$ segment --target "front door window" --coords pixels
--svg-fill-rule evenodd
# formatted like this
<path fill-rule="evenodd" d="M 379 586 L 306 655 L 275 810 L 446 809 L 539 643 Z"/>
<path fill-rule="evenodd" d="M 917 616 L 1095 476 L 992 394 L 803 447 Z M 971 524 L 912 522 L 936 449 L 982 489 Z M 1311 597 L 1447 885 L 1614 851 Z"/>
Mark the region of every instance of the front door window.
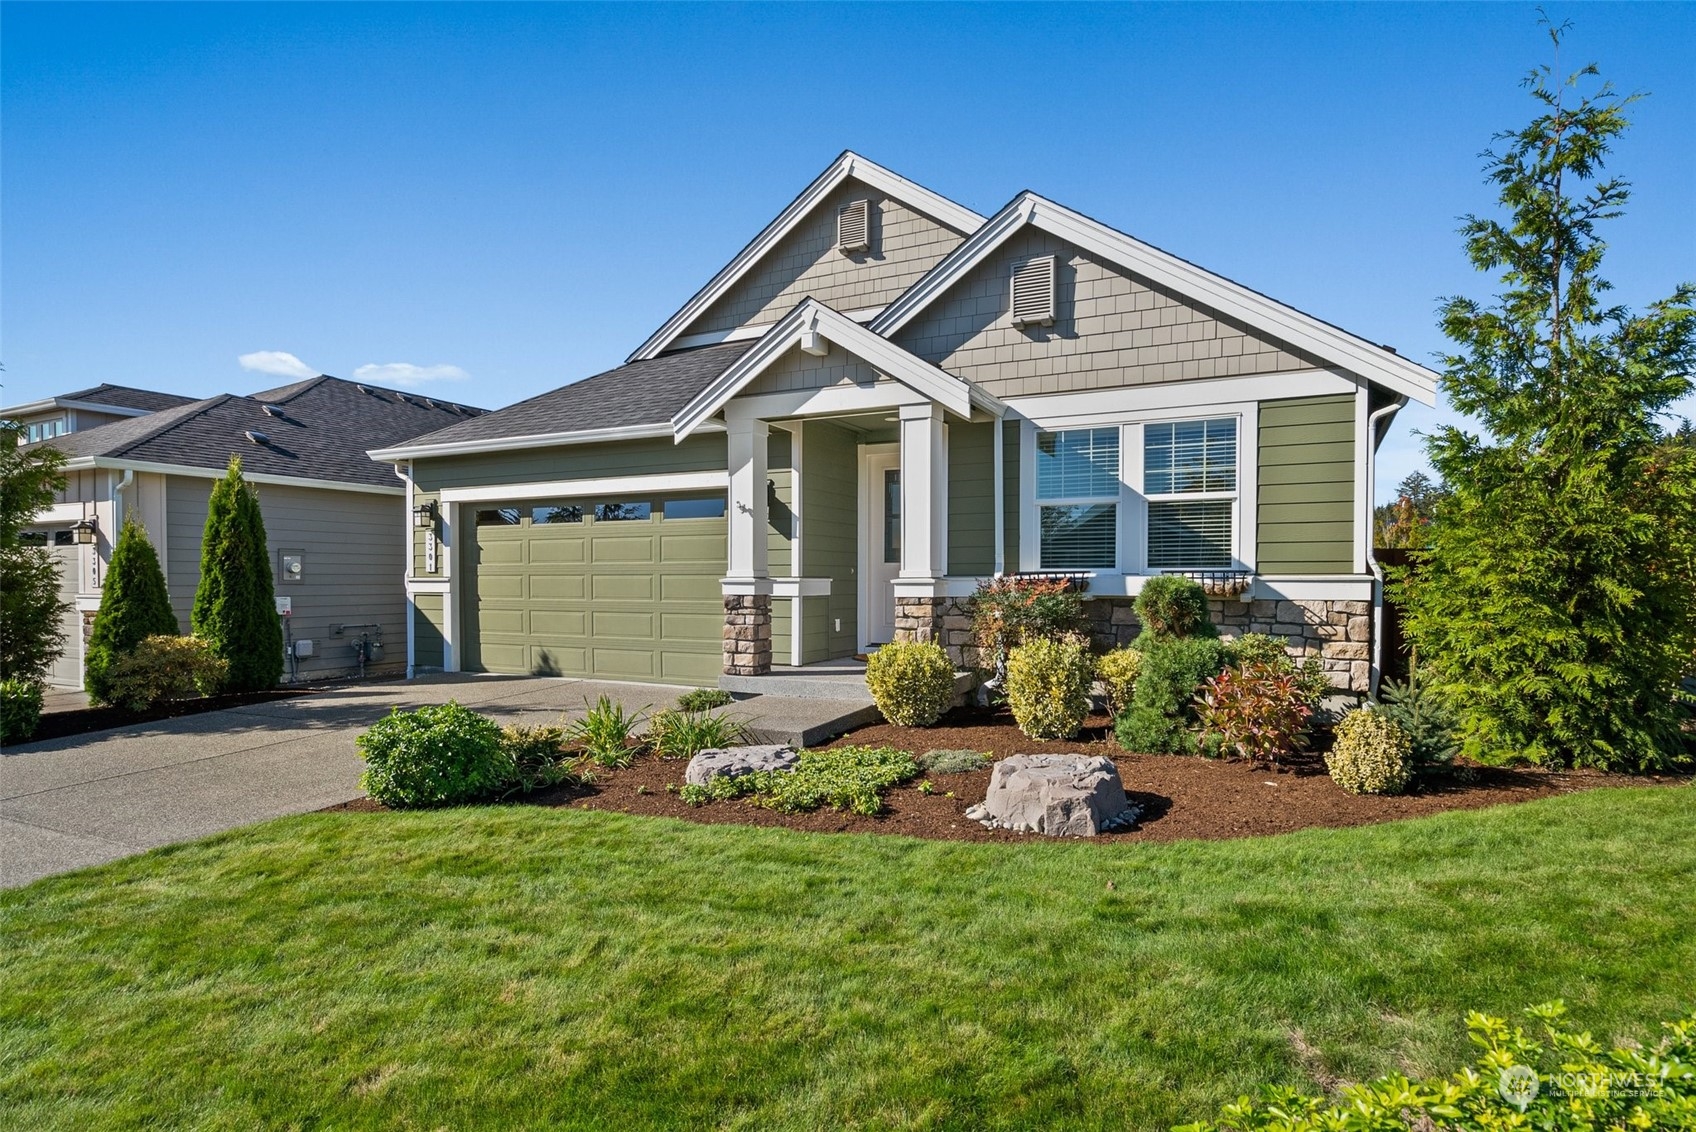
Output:
<path fill-rule="evenodd" d="M 890 564 L 899 564 L 901 552 L 900 469 L 889 469 L 884 472 L 884 513 L 883 562 Z"/>

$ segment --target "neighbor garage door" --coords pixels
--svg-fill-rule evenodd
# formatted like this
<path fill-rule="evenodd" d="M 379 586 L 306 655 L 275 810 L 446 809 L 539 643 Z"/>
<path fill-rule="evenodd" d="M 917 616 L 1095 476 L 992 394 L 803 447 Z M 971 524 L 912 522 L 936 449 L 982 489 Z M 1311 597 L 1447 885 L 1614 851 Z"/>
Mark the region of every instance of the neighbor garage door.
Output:
<path fill-rule="evenodd" d="M 567 675 L 678 683 L 715 683 L 722 667 L 723 606 L 719 582 L 726 570 L 727 527 L 723 492 L 716 495 L 643 499 L 561 499 L 464 506 L 464 519 L 472 534 L 467 575 L 471 582 L 465 667 L 487 672 Z"/>
<path fill-rule="evenodd" d="M 75 600 L 78 594 L 82 559 L 72 531 L 65 529 L 32 529 L 20 533 L 20 540 L 28 545 L 48 547 L 59 564 L 59 598 L 67 606 L 61 620 L 63 651 L 45 677 L 50 686 L 79 689 L 82 685 L 82 615 L 75 609 Z"/>

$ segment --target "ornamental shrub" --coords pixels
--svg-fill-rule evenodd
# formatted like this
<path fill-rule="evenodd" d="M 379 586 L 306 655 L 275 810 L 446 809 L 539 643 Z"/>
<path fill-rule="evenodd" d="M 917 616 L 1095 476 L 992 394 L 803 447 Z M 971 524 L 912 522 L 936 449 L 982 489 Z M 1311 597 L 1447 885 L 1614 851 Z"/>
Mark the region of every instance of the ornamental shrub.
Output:
<path fill-rule="evenodd" d="M 989 766 L 991 760 L 986 752 L 963 749 L 938 749 L 925 752 L 916 761 L 921 770 L 933 774 L 952 774 L 973 772 Z"/>
<path fill-rule="evenodd" d="M 1326 764 L 1334 781 L 1346 791 L 1356 794 L 1401 794 L 1406 788 L 1413 773 L 1412 746 L 1409 736 L 1383 712 L 1369 708 L 1360 708 L 1347 713 L 1336 726 L 1332 750 L 1326 756 Z"/>
<path fill-rule="evenodd" d="M 1157 638 L 1216 637 L 1218 632 L 1211 620 L 1204 588 L 1194 580 L 1178 575 L 1160 575 L 1147 580 L 1135 600 L 1134 606 L 1144 634 Z"/>
<path fill-rule="evenodd" d="M 0 679 L 41 682 L 64 650 L 64 617 L 71 605 L 61 600 L 60 560 L 49 547 L 24 542 L 21 531 L 55 503 L 57 493 L 65 487 L 64 454 L 47 444 L 24 447 L 25 427 L 17 421 L 0 418 Z"/>
<path fill-rule="evenodd" d="M 955 670 L 943 649 L 933 642 L 892 642 L 879 648 L 868 659 L 866 670 L 867 685 L 878 709 L 889 722 L 901 726 L 928 726 L 935 723 L 953 704 L 955 695 Z"/>
<path fill-rule="evenodd" d="M 283 672 L 283 632 L 275 607 L 273 578 L 262 513 L 256 491 L 242 478 L 240 458 L 232 456 L 226 473 L 212 488 L 203 536 L 200 574 L 191 614 L 191 627 L 194 635 L 203 639 L 230 665 L 222 690 L 229 692 L 260 691 L 276 686 Z"/>
<path fill-rule="evenodd" d="M 1257 663 L 1269 665 L 1279 672 L 1293 675 L 1303 701 L 1309 709 L 1310 718 L 1318 715 L 1321 701 L 1334 690 L 1319 658 L 1314 656 L 1307 657 L 1298 665 L 1289 654 L 1286 639 L 1265 634 L 1249 633 L 1225 642 L 1227 662 L 1233 668 L 1242 669 Z"/>
<path fill-rule="evenodd" d="M 1416 663 L 1411 665 L 1408 679 L 1405 683 L 1385 682 L 1380 691 L 1379 711 L 1405 731 L 1410 738 L 1413 766 L 1416 775 L 1433 773 L 1451 765 L 1459 749 L 1458 718 L 1448 702 L 1420 678 Z"/>
<path fill-rule="evenodd" d="M 668 709 L 657 712 L 651 717 L 645 736 L 646 743 L 659 757 L 671 759 L 689 759 L 703 750 L 718 749 L 736 745 L 744 741 L 746 730 L 744 722 L 726 715 L 709 711 L 685 711 Z"/>
<path fill-rule="evenodd" d="M 500 729 L 500 743 L 506 755 L 511 761 L 511 775 L 500 796 L 505 797 L 560 786 L 577 786 L 586 783 L 588 776 L 577 771 L 578 760 L 567 753 L 564 728 L 555 726 L 507 726 Z"/>
<path fill-rule="evenodd" d="M 1204 682 L 1196 714 L 1205 737 L 1217 737 L 1220 754 L 1245 757 L 1252 764 L 1277 765 L 1280 756 L 1295 752 L 1303 746 L 1307 721 L 1312 712 L 1293 672 L 1272 663 L 1256 662 L 1228 669 Z"/>
<path fill-rule="evenodd" d="M 685 712 L 699 712 L 729 705 L 734 701 L 730 692 L 716 688 L 696 688 L 682 694 L 678 699 L 678 709 Z"/>
<path fill-rule="evenodd" d="M 170 601 L 166 581 L 156 553 L 140 523 L 128 518 L 120 531 L 102 587 L 100 607 L 94 619 L 85 662 L 85 689 L 97 703 L 120 703 L 109 683 L 109 668 L 137 648 L 145 638 L 176 636 L 181 627 Z"/>
<path fill-rule="evenodd" d="M 166 701 L 185 699 L 214 692 L 222 685 L 228 664 L 213 653 L 205 641 L 192 637 L 184 637 L 173 634 L 150 635 L 111 662 L 104 677 L 107 701 L 132 711 L 146 711 Z"/>
<path fill-rule="evenodd" d="M 375 799 L 393 808 L 422 808 L 456 804 L 487 797 L 513 782 L 515 771 L 513 757 L 503 746 L 500 726 L 452 700 L 403 713 L 398 707 L 355 740 L 367 766 L 359 784 Z"/>
<path fill-rule="evenodd" d="M 1142 663 L 1142 653 L 1136 649 L 1128 646 L 1112 650 L 1098 658 L 1096 664 L 1096 677 L 1104 686 L 1109 712 L 1116 717 L 1131 705 L 1134 692 L 1134 685 Z"/>
<path fill-rule="evenodd" d="M 1007 659 L 1011 649 L 1032 639 L 1052 637 L 1085 629 L 1082 595 L 1066 579 L 999 576 L 980 582 L 971 603 L 973 639 L 979 650 L 981 670 L 991 673 L 988 682 L 993 689 L 1005 690 Z"/>
<path fill-rule="evenodd" d="M 1183 638 L 1138 636 L 1137 646 L 1142 655 L 1141 667 L 1134 687 L 1132 706 L 1115 720 L 1115 738 L 1124 749 L 1146 753 L 1194 753 L 1197 744 L 1187 728 L 1194 722 L 1194 701 L 1201 684 L 1225 668 L 1225 649 L 1216 638 L 1205 636 Z"/>
<path fill-rule="evenodd" d="M 919 768 L 909 753 L 887 747 L 850 746 L 829 750 L 800 752 L 795 766 L 787 770 L 716 776 L 705 786 L 684 785 L 678 795 L 691 806 L 711 801 L 747 796 L 756 805 L 782 812 L 809 812 L 823 806 L 869 816 L 882 810 L 882 791 L 918 776 Z"/>
<path fill-rule="evenodd" d="M 627 712 L 623 705 L 602 694 L 592 706 L 585 700 L 585 716 L 566 727 L 566 741 L 581 747 L 590 759 L 605 768 L 624 768 L 632 765 L 639 745 L 633 742 L 643 721 L 645 708 Z"/>
<path fill-rule="evenodd" d="M 1668 1032 L 1653 1046 L 1617 1046 L 1606 1052 L 1590 1034 L 1564 1030 L 1555 1024 L 1566 1011 L 1557 1000 L 1526 1011 L 1544 1028 L 1540 1039 L 1501 1018 L 1471 1012 L 1466 1019 L 1472 1043 L 1482 1050 L 1475 1064 L 1448 1077 L 1413 1081 L 1399 1073 L 1344 1087 L 1333 1097 L 1307 1094 L 1293 1087 L 1267 1087 L 1258 1101 L 1245 1096 L 1223 1107 L 1220 1120 L 1180 1126 L 1175 1132 L 1289 1132 L 1296 1130 L 1440 1128 L 1475 1132 L 1500 1129 L 1686 1129 L 1696 1126 L 1696 1015 L 1662 1026 Z"/>
<path fill-rule="evenodd" d="M 1034 739 L 1068 739 L 1075 736 L 1090 708 L 1090 689 L 1096 668 L 1084 642 L 1073 635 L 1060 638 L 1031 640 L 1012 649 L 1008 659 L 1007 700 L 1021 732 Z"/>
<path fill-rule="evenodd" d="M 32 680 L 14 678 L 0 681 L 0 744 L 11 744 L 28 740 L 38 727 L 43 707 L 43 689 L 41 684 Z"/>

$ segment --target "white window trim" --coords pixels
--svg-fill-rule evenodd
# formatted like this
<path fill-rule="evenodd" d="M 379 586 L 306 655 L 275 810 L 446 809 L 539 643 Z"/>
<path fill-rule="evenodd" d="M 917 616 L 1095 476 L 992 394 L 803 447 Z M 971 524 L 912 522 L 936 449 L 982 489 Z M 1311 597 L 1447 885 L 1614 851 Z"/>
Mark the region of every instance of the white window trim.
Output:
<path fill-rule="evenodd" d="M 1233 493 L 1181 493 L 1154 497 L 1157 501 L 1235 497 L 1232 569 L 1253 572 L 1256 568 L 1258 479 L 1258 401 L 1045 417 L 1021 420 L 1019 484 L 1020 513 L 1018 570 L 1041 571 L 1039 505 L 1058 502 L 1035 498 L 1037 432 L 1120 426 L 1121 483 L 1118 514 L 1118 556 L 1114 570 L 1077 571 L 1102 578 L 1152 576 L 1147 563 L 1148 496 L 1144 494 L 1144 424 L 1233 417 L 1237 419 L 1237 490 Z"/>
<path fill-rule="evenodd" d="M 1032 462 L 1033 474 L 1032 491 L 1033 499 L 1032 522 L 1036 543 L 1038 569 L 1066 572 L 1105 569 L 1118 569 L 1125 560 L 1123 545 L 1125 492 L 1124 460 L 1126 429 L 1122 427 L 1117 428 L 1119 448 L 1118 492 L 1111 494 L 1040 498 L 1036 496 L 1035 465 L 1037 438 L 1043 432 L 1080 431 L 1088 429 L 1112 429 L 1112 425 L 1080 425 L 1061 430 L 1037 430 L 1032 433 L 1033 455 Z M 1041 564 L 1040 513 L 1043 507 L 1086 507 L 1110 503 L 1115 507 L 1115 565 L 1110 568 L 1071 567 L 1048 567 Z"/>

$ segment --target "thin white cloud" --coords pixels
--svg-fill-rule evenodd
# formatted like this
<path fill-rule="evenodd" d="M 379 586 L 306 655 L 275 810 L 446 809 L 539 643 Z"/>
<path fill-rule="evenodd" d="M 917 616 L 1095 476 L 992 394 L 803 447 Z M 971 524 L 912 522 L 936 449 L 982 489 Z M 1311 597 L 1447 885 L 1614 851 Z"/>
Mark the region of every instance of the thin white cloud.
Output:
<path fill-rule="evenodd" d="M 408 387 L 436 381 L 455 381 L 467 379 L 470 375 L 458 366 L 442 364 L 423 366 L 402 362 L 382 363 L 369 363 L 359 366 L 353 373 L 357 380 L 386 385 Z"/>
<path fill-rule="evenodd" d="M 270 375 L 302 379 L 317 377 L 320 373 L 291 353 L 280 351 L 258 351 L 238 356 L 238 362 L 244 369 Z"/>

